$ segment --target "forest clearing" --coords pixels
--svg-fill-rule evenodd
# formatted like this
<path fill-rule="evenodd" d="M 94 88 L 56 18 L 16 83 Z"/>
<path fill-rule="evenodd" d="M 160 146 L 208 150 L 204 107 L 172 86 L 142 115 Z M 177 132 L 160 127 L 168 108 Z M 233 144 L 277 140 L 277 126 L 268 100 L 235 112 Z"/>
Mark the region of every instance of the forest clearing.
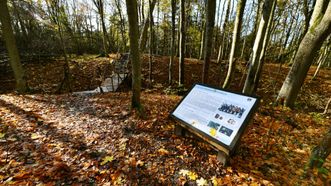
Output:
<path fill-rule="evenodd" d="M 69 93 L 58 95 L 54 94 L 55 89 L 47 89 L 37 86 L 50 87 L 60 82 L 61 73 L 56 74 L 47 70 L 61 65 L 56 61 L 45 64 L 29 63 L 26 70 L 35 73 L 28 74 L 29 85 L 36 89 L 46 91 L 35 94 L 19 95 L 12 93 L 1 94 L 1 123 L 9 128 L 2 128 L 2 134 L 6 133 L 6 137 L 1 140 L 2 160 L 1 177 L 5 184 L 19 185 L 42 183 L 90 184 L 169 185 L 208 183 L 216 183 L 220 185 L 289 185 L 298 184 L 303 185 L 322 184 L 324 179 L 330 179 L 331 163 L 330 158 L 324 163 L 325 173 L 314 172 L 311 178 L 303 178 L 304 169 L 309 159 L 310 152 L 327 130 L 331 120 L 329 115 L 322 115 L 327 97 L 331 95 L 330 70 L 322 70 L 316 80 L 309 81 L 302 91 L 298 102 L 299 108 L 294 110 L 281 106 L 273 106 L 274 92 L 271 87 L 280 88 L 281 81 L 274 82 L 278 72 L 273 70 L 279 67 L 275 64 L 266 64 L 262 83 L 266 90 L 261 90 L 257 93 L 262 99 L 257 112 L 247 128 L 237 153 L 230 160 L 230 165 L 225 167 L 216 160 L 216 151 L 204 142 L 195 138 L 179 137 L 174 134 L 174 120 L 168 117 L 170 112 L 180 100 L 181 96 L 167 94 L 167 74 L 162 72 L 168 61 L 168 57 L 155 57 L 155 69 L 161 69 L 161 72 L 155 71 L 155 88 L 143 90 L 142 101 L 146 108 L 147 119 L 140 119 L 136 112 L 130 113 L 130 93 L 127 84 L 123 83 L 120 92 L 99 94 L 88 96 L 76 96 Z M 80 62 L 80 69 L 90 69 L 78 79 L 72 82 L 75 91 L 98 87 L 98 82 L 89 82 L 94 70 L 110 61 L 107 57 L 95 61 Z M 201 75 L 202 61 L 187 58 L 188 72 L 193 73 L 185 79 L 189 88 Z M 74 62 L 71 69 L 72 74 L 81 74 Z M 279 76 L 284 77 L 289 67 L 282 67 Z M 148 62 L 143 59 L 143 73 L 148 70 Z M 242 74 L 237 70 L 236 75 L 238 80 L 234 82 L 240 81 Z M 314 67 L 308 74 L 313 75 Z M 237 83 L 232 83 L 235 89 Z"/>
<path fill-rule="evenodd" d="M 192 1 L 176 0 L 0 0 L 0 185 L 190 185 L 195 186 L 244 185 L 331 185 L 331 60 L 331 1 L 319 0 L 290 1 L 284 0 L 196 0 Z"/>

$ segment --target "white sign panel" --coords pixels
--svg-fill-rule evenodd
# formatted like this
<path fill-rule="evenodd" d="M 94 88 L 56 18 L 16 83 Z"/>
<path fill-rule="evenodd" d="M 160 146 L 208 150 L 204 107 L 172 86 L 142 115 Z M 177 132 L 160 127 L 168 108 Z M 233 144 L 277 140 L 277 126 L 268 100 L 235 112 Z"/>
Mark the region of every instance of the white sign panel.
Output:
<path fill-rule="evenodd" d="M 188 94 L 175 109 L 172 114 L 173 116 L 187 124 L 199 130 L 220 142 L 228 146 L 230 146 L 240 130 L 252 109 L 257 104 L 257 98 L 235 93 L 224 91 L 219 89 L 213 88 L 198 84 L 196 84 Z"/>

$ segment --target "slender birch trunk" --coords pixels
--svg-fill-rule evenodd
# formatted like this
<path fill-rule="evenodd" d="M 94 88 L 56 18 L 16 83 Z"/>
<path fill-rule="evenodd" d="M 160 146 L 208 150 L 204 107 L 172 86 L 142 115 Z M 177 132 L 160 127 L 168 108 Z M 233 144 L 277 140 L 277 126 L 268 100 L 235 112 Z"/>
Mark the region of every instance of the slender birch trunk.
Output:
<path fill-rule="evenodd" d="M 185 0 L 180 0 L 180 25 L 179 30 L 180 34 L 179 41 L 179 81 L 179 85 L 183 85 L 184 83 L 184 67 L 185 49 L 185 20 L 186 22 L 185 15 Z"/>
<path fill-rule="evenodd" d="M 231 49 L 229 59 L 229 67 L 226 78 L 223 84 L 223 88 L 228 88 L 228 87 L 230 83 L 233 72 L 233 68 L 235 67 L 235 61 L 234 59 L 236 50 L 239 51 L 237 47 L 238 46 L 238 42 L 240 39 L 241 30 L 243 15 L 246 3 L 246 0 L 240 0 L 237 5 L 237 9 L 235 23 L 233 32 L 233 36 Z"/>
<path fill-rule="evenodd" d="M 254 44 L 253 51 L 249 64 L 249 68 L 245 83 L 243 90 L 243 93 L 249 94 L 253 94 L 254 92 L 254 81 L 256 73 L 258 69 L 258 65 L 260 58 L 260 54 L 262 50 L 263 46 L 263 43 L 265 36 L 267 28 L 267 24 L 270 16 L 273 3 L 276 0 L 266 0 L 263 7 L 264 7 L 256 37 Z"/>

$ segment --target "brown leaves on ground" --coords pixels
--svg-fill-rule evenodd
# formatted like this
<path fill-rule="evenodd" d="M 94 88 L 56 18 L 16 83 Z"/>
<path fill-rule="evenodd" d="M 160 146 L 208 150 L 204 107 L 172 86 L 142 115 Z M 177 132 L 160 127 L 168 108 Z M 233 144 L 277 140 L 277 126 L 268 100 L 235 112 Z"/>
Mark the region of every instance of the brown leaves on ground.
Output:
<path fill-rule="evenodd" d="M 313 184 L 315 180 L 305 180 L 301 178 L 303 170 L 312 148 L 326 129 L 329 120 L 322 117 L 315 121 L 314 116 L 279 107 L 262 106 L 247 129 L 237 153 L 231 160 L 230 167 L 224 167 L 216 161 L 216 152 L 199 140 L 191 138 L 178 137 L 173 134 L 174 121 L 168 118 L 168 114 L 181 97 L 147 93 L 143 94 L 143 102 L 149 115 L 146 120 L 142 120 L 129 110 L 130 94 L 122 93 L 109 93 L 90 97 L 82 97 L 67 95 L 20 95 L 8 94 L 0 96 L 0 113 L 2 126 L 8 126 L 6 133 L 6 140 L 1 141 L 1 162 L 0 176 L 3 184 L 31 184 L 48 183 L 81 184 L 94 183 L 101 184 L 108 183 L 121 185 L 126 184 L 149 185 L 166 184 L 170 185 L 216 183 L 221 185 L 254 184 L 273 184 L 277 185 L 301 183 Z M 300 127 L 294 128 L 285 117 L 291 117 Z M 330 169 L 329 161 L 325 164 Z"/>
<path fill-rule="evenodd" d="M 154 83 L 162 84 L 160 89 L 154 89 L 143 92 L 142 97 L 143 104 L 146 109 L 147 119 L 140 119 L 135 112 L 130 110 L 130 93 L 107 93 L 86 97 L 76 96 L 69 94 L 58 95 L 38 94 L 30 95 L 0 94 L 0 183 L 6 185 L 36 185 L 40 184 L 59 185 L 63 184 L 74 185 L 85 185 L 89 184 L 106 185 L 319 185 L 323 179 L 330 179 L 331 164 L 329 158 L 323 166 L 328 172 L 324 173 L 312 172 L 313 176 L 308 178 L 302 176 L 312 148 L 316 145 L 327 130 L 331 122 L 327 115 L 321 115 L 317 113 L 319 106 L 305 105 L 299 110 L 292 110 L 278 106 L 272 106 L 271 102 L 272 87 L 280 86 L 278 81 L 274 85 L 267 71 L 275 67 L 268 65 L 262 82 L 263 88 L 259 92 L 263 99 L 258 110 L 244 134 L 237 152 L 231 159 L 229 167 L 223 167 L 216 159 L 217 152 L 204 142 L 191 137 L 180 137 L 173 135 L 175 121 L 169 118 L 169 113 L 180 100 L 181 96 L 164 95 L 161 90 L 166 83 L 161 81 L 156 73 Z M 313 95 L 318 95 L 318 88 L 331 86 L 320 77 L 320 85 L 313 84 L 314 90 L 306 86 L 302 92 L 310 92 L 306 99 L 312 99 Z M 190 68 L 195 69 L 199 68 L 200 63 L 194 62 Z M 331 95 L 323 90 L 323 98 Z M 159 59 L 164 64 L 168 61 Z M 200 72 L 192 71 L 193 75 Z M 309 109 L 315 109 L 314 113 Z"/>

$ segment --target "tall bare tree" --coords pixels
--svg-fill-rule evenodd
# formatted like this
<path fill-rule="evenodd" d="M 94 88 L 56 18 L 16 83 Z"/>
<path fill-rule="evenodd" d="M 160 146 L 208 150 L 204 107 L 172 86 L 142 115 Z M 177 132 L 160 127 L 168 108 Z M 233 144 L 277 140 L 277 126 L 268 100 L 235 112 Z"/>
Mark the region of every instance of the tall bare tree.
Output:
<path fill-rule="evenodd" d="M 179 34 L 180 32 L 179 39 L 179 83 L 178 81 L 179 85 L 185 84 L 184 83 L 184 67 L 185 49 L 185 21 L 186 23 L 185 14 L 185 0 L 180 0 L 180 21 Z"/>
<path fill-rule="evenodd" d="M 204 54 L 205 37 L 205 31 L 206 23 L 205 19 L 206 5 L 204 2 L 202 6 L 201 4 L 201 28 L 202 26 L 201 33 L 200 47 L 199 56 L 199 60 L 203 60 Z M 205 2 L 207 1 L 202 1 Z"/>
<path fill-rule="evenodd" d="M 171 54 L 169 64 L 168 73 L 169 71 L 169 76 L 168 81 L 169 79 L 169 85 L 173 84 L 172 83 L 172 79 L 173 67 L 175 51 L 175 42 L 176 32 L 175 28 L 176 14 L 176 0 L 171 0 L 171 19 L 172 23 L 171 34 L 171 41 L 170 52 Z"/>
<path fill-rule="evenodd" d="M 110 42 L 109 38 L 105 24 L 105 20 L 104 15 L 105 17 L 104 10 L 104 1 L 102 0 L 93 0 L 93 2 L 97 9 L 98 13 L 100 17 L 101 24 L 102 30 L 103 36 L 102 34 L 103 46 L 103 54 L 105 57 L 108 53 L 110 48 L 113 48 L 110 46 Z"/>
<path fill-rule="evenodd" d="M 138 29 L 138 24 L 137 1 L 135 0 L 126 0 L 127 13 L 128 17 L 129 25 L 129 29 L 130 51 L 130 57 L 132 65 L 132 98 L 131 107 L 136 109 L 141 113 L 139 114 L 143 114 L 143 108 L 140 100 L 141 88 L 141 69 L 140 54 L 138 42 L 138 36 L 139 38 Z"/>
<path fill-rule="evenodd" d="M 233 69 L 235 66 L 235 61 L 234 59 L 235 55 L 235 51 L 239 51 L 238 47 L 237 49 L 238 43 L 238 42 L 240 39 L 241 28 L 243 16 L 244 11 L 246 3 L 246 0 L 239 0 L 238 4 L 237 5 L 236 15 L 234 28 L 233 33 L 232 44 L 229 59 L 229 67 L 226 78 L 223 84 L 223 88 L 227 88 L 229 86 L 231 78 L 233 73 Z"/>
<path fill-rule="evenodd" d="M 27 91 L 28 89 L 25 72 L 21 64 L 19 53 L 16 45 L 16 41 L 14 36 L 9 13 L 7 4 L 7 0 L 0 0 L 0 18 L 3 37 L 6 43 L 6 47 L 10 58 L 10 63 L 11 67 L 13 70 L 16 82 L 16 88 L 18 92 L 23 93 Z"/>
<path fill-rule="evenodd" d="M 270 38 L 272 30 L 273 25 L 274 27 L 274 23 L 273 19 L 277 1 L 273 1 L 272 4 L 271 12 L 268 21 L 266 31 L 266 33 L 263 40 L 263 43 L 261 51 L 259 55 L 258 64 L 257 69 L 255 73 L 253 87 L 253 92 L 256 92 L 259 82 L 261 76 L 262 70 L 264 63 L 264 59 L 267 48 Z"/>
<path fill-rule="evenodd" d="M 120 21 L 120 28 L 122 40 L 123 44 L 122 49 L 123 52 L 125 52 L 127 48 L 127 40 L 125 32 L 125 21 L 122 14 L 122 9 L 120 0 L 115 0 L 116 7 L 119 15 Z"/>
<path fill-rule="evenodd" d="M 225 43 L 226 38 L 225 38 L 227 34 L 227 28 L 226 30 L 229 20 L 229 18 L 231 6 L 231 0 L 228 0 L 227 8 L 224 21 L 223 24 L 223 32 L 221 36 L 221 42 L 218 52 L 217 63 L 219 63 L 223 58 L 223 57 L 225 50 Z"/>
<path fill-rule="evenodd" d="M 63 2 L 60 0 L 54 0 L 50 1 L 46 1 L 47 8 L 52 22 L 55 26 L 57 30 L 57 32 L 59 36 L 60 43 L 63 57 L 64 57 L 65 62 L 63 66 L 64 72 L 63 78 L 56 92 L 60 94 L 63 89 L 67 89 L 71 92 L 72 91 L 71 86 L 71 78 L 69 65 L 69 61 L 67 55 L 67 50 L 64 41 L 64 30 L 66 19 L 66 15 L 64 9 Z"/>
<path fill-rule="evenodd" d="M 150 11 L 149 14 L 149 31 L 150 29 L 149 36 L 149 74 L 148 79 L 150 88 L 152 85 L 152 72 L 153 56 L 154 41 L 153 34 L 154 36 L 153 27 L 153 15 L 152 11 Z M 149 4 L 150 10 L 152 5 L 152 4 L 151 0 L 149 0 Z"/>
<path fill-rule="evenodd" d="M 317 0 L 316 5 L 323 4 L 322 7 L 324 8 L 320 8 L 320 6 L 315 6 L 313 15 L 316 14 L 319 16 L 312 16 L 312 20 L 309 28 L 303 39 L 300 44 L 294 60 L 293 66 L 291 68 L 286 78 L 278 95 L 277 101 L 284 102 L 284 106 L 293 107 L 296 100 L 301 87 L 302 86 L 307 75 L 309 69 L 314 60 L 313 60 L 316 55 L 316 53 L 320 48 L 325 40 L 331 33 L 331 1 Z"/>
<path fill-rule="evenodd" d="M 317 62 L 318 66 L 316 69 L 316 70 L 312 78 L 312 80 L 315 79 L 320 69 L 324 64 L 325 63 L 327 58 L 330 56 L 331 46 L 331 38 L 329 37 L 327 42 L 324 47 L 322 47 L 320 51 L 320 55 Z"/>
<path fill-rule="evenodd" d="M 210 58 L 212 47 L 209 46 L 212 46 L 213 35 L 214 27 L 215 16 L 216 6 L 216 1 L 214 0 L 207 0 L 207 12 L 206 21 L 205 34 L 204 59 L 203 69 L 202 78 L 202 82 L 204 83 L 208 83 L 208 74 L 209 68 Z"/>
<path fill-rule="evenodd" d="M 149 12 L 147 18 L 146 17 L 145 22 L 142 30 L 140 34 L 139 45 L 140 51 L 144 51 L 144 50 L 146 46 L 148 30 L 150 21 L 149 22 L 150 18 L 150 15 L 153 15 L 153 11 L 155 7 L 156 3 L 156 0 L 152 0 L 152 1 L 149 7 Z"/>
<path fill-rule="evenodd" d="M 258 65 L 260 61 L 260 56 L 263 46 L 263 44 L 266 33 L 268 22 L 271 13 L 272 7 L 272 6 L 275 0 L 265 0 L 263 8 L 263 11 L 258 30 L 255 40 L 253 49 L 253 53 L 251 55 L 249 63 L 249 68 L 245 83 L 243 90 L 243 93 L 249 94 L 253 94 L 254 93 L 255 85 L 255 76 L 258 69 Z"/>

